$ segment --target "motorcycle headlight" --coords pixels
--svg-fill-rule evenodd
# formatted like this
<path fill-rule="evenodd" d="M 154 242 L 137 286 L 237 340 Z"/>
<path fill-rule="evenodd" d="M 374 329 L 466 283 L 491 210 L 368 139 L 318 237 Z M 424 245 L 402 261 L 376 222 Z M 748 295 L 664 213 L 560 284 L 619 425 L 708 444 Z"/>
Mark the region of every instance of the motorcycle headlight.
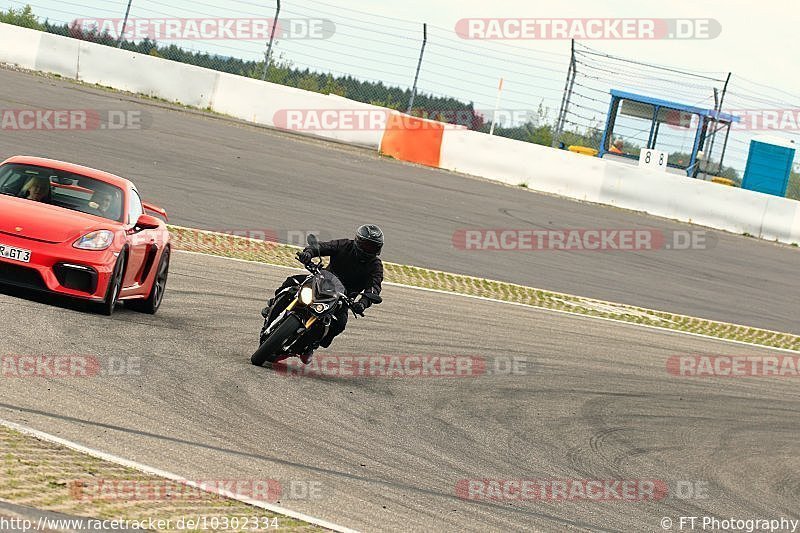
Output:
<path fill-rule="evenodd" d="M 301 302 L 306 305 L 310 305 L 313 300 L 313 291 L 311 287 L 302 287 L 300 291 L 299 297 Z"/>
<path fill-rule="evenodd" d="M 87 234 L 83 236 L 74 243 L 73 247 L 80 249 L 98 251 L 107 249 L 112 244 L 114 237 L 114 233 L 107 230 L 99 230 Z"/>

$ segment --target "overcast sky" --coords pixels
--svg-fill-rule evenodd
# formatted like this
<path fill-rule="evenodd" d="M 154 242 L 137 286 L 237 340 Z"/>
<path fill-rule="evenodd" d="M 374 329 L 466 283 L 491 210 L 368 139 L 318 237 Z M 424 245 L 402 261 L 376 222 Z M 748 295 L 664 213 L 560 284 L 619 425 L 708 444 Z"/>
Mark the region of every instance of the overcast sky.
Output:
<path fill-rule="evenodd" d="M 338 9 L 334 6 L 387 17 L 384 22 L 405 34 L 411 27 L 388 17 L 453 29 L 459 19 L 474 17 L 491 17 L 570 18 L 601 17 L 713 18 L 721 23 L 722 35 L 712 40 L 596 41 L 589 43 L 606 51 L 647 61 L 706 71 L 732 71 L 737 75 L 767 83 L 791 92 L 800 87 L 800 74 L 794 66 L 800 56 L 800 4 L 791 0 L 703 0 L 699 2 L 684 0 L 653 1 L 607 0 L 538 1 L 534 0 L 427 0 L 381 1 L 351 0 L 283 0 L 284 11 L 313 13 L 316 6 L 327 18 L 330 12 L 340 12 L 340 20 L 364 18 L 361 14 Z M 158 16 L 157 11 L 186 17 L 210 14 L 240 17 L 248 13 L 258 16 L 269 15 L 276 1 L 214 0 L 133 0 L 132 16 Z M 57 0 L 32 0 L 31 4 L 37 14 L 59 20 L 65 20 L 79 13 L 85 17 L 123 15 L 127 0 L 72 0 L 68 3 Z M 568 41 L 514 41 L 513 45 L 537 51 L 566 52 Z M 502 76 L 503 65 L 482 65 Z M 27 2 L 0 0 L 0 5 L 22 6 Z M 379 43 L 370 43 L 373 51 L 382 49 Z"/>
<path fill-rule="evenodd" d="M 469 17 L 508 17 L 563 18 L 605 17 L 714 18 L 723 26 L 720 36 L 713 40 L 593 41 L 593 45 L 607 51 L 646 61 L 675 65 L 691 69 L 709 71 L 732 71 L 738 75 L 768 83 L 791 92 L 800 89 L 800 70 L 795 67 L 800 57 L 800 3 L 795 0 L 665 0 L 585 0 L 553 1 L 497 0 L 492 2 L 472 0 L 448 1 L 407 0 L 403 2 L 357 2 L 345 0 L 342 5 L 356 5 L 389 15 L 407 18 L 409 14 L 421 16 L 440 25 L 450 27 L 459 19 Z M 567 42 L 538 42 L 516 43 L 538 50 L 565 50 Z"/>

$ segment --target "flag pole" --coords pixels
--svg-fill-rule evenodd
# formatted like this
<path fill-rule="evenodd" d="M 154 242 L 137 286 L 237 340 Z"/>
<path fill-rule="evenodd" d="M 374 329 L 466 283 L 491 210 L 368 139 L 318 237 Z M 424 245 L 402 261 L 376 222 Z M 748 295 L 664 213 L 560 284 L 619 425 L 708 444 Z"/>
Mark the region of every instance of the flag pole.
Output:
<path fill-rule="evenodd" d="M 500 78 L 498 87 L 498 91 L 493 116 L 492 122 L 490 130 L 490 135 L 494 134 L 497 118 L 497 114 L 499 109 L 503 87 L 504 79 Z"/>

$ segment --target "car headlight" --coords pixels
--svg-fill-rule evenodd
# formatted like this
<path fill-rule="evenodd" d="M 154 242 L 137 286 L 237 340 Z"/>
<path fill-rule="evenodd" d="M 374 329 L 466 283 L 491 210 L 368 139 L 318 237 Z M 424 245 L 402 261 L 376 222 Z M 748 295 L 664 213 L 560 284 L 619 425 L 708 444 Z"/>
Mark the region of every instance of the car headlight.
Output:
<path fill-rule="evenodd" d="M 308 305 L 312 304 L 313 298 L 313 291 L 311 287 L 302 287 L 300 291 L 300 300 L 303 304 Z"/>
<path fill-rule="evenodd" d="M 105 250 L 112 244 L 114 237 L 114 233 L 107 230 L 100 230 L 98 231 L 91 232 L 83 236 L 74 243 L 73 247 L 86 250 Z"/>

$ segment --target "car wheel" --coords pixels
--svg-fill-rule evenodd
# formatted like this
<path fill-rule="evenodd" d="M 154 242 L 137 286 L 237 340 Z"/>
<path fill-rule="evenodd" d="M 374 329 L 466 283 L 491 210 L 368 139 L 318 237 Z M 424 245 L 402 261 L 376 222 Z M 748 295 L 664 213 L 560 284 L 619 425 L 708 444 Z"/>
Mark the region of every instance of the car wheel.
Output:
<path fill-rule="evenodd" d="M 146 299 L 142 300 L 132 300 L 126 301 L 126 306 L 131 309 L 140 312 L 150 314 L 156 314 L 162 302 L 166 288 L 169 271 L 170 253 L 170 249 L 166 248 L 162 254 L 152 287 L 150 293 Z"/>
<path fill-rule="evenodd" d="M 122 286 L 124 276 L 125 260 L 125 253 L 123 250 L 118 258 L 107 289 L 105 300 L 99 306 L 99 312 L 107 317 L 113 314 Z"/>

